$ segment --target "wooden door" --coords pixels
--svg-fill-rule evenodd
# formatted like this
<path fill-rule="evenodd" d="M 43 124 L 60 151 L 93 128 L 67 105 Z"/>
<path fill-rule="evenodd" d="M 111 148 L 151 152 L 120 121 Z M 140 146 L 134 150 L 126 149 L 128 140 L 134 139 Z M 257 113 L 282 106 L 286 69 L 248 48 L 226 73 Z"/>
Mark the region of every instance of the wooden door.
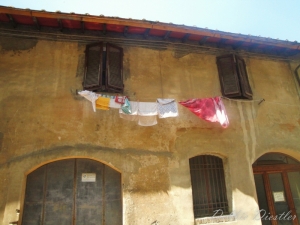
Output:
<path fill-rule="evenodd" d="M 300 207 L 300 195 L 299 191 L 300 187 L 300 166 L 299 162 L 282 154 L 274 153 L 263 156 L 257 160 L 253 167 L 257 195 L 260 212 L 257 217 L 261 219 L 262 225 L 299 225 Z"/>
<path fill-rule="evenodd" d="M 85 159 L 66 159 L 47 164 L 35 170 L 27 176 L 27 180 L 22 217 L 22 225 L 83 225 L 118 225 L 122 224 L 122 206 L 121 183 L 121 174 L 106 165 L 93 160 Z"/>

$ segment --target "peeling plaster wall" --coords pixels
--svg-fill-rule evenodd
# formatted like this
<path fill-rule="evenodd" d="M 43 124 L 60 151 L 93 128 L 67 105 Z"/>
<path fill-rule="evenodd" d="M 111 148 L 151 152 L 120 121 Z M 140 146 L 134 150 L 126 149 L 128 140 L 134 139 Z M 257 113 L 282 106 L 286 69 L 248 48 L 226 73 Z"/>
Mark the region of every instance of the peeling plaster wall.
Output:
<path fill-rule="evenodd" d="M 81 89 L 85 45 L 72 42 L 64 42 L 0 37 L 0 180 L 0 221 L 4 224 L 17 220 L 16 209 L 22 209 L 27 174 L 46 163 L 65 158 L 81 157 L 94 159 L 104 163 L 121 172 L 123 185 L 123 220 L 126 225 L 150 224 L 157 220 L 160 225 L 169 224 L 194 224 L 191 184 L 189 170 L 189 158 L 202 154 L 211 154 L 221 157 L 224 163 L 227 189 L 230 208 L 236 215 L 237 221 L 228 224 L 260 224 L 260 220 L 253 220 L 258 210 L 252 168 L 252 164 L 258 157 L 267 152 L 283 152 L 300 160 L 300 110 L 299 97 L 291 69 L 298 65 L 292 63 L 253 58 L 245 58 L 249 77 L 255 100 L 266 99 L 260 105 L 258 101 L 248 102 L 224 101 L 231 125 L 226 129 L 215 123 L 209 123 L 199 119 L 185 108 L 179 105 L 179 118 L 158 119 L 158 125 L 151 127 L 142 127 L 133 122 L 127 121 L 119 118 L 118 110 L 101 111 L 93 112 L 91 103 L 76 94 L 76 89 Z M 154 101 L 158 98 L 174 98 L 179 101 L 191 98 L 201 98 L 221 95 L 215 55 L 201 54 L 180 55 L 172 50 L 158 50 L 146 48 L 124 46 L 124 68 L 125 94 L 135 101 Z"/>

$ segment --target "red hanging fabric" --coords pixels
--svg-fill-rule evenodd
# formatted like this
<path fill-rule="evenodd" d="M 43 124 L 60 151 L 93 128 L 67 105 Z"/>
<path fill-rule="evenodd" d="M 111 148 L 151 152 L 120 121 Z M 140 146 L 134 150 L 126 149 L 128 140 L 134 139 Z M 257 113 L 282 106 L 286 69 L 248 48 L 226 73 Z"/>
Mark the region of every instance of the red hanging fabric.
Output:
<path fill-rule="evenodd" d="M 221 98 L 219 97 L 215 97 L 213 98 L 194 99 L 190 99 L 186 101 L 184 101 L 178 102 L 182 105 L 186 107 L 192 112 L 200 118 L 207 121 L 212 122 L 219 122 L 223 128 L 227 128 L 229 124 L 228 118 L 226 112 L 226 111 Z"/>

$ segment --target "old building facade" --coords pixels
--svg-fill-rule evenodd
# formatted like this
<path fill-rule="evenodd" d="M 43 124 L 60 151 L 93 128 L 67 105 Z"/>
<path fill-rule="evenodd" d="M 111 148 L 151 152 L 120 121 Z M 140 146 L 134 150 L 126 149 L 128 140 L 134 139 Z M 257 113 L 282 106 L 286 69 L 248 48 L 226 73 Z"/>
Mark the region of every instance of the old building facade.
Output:
<path fill-rule="evenodd" d="M 299 177 L 300 145 L 300 71 L 300 45 L 296 43 L 233 34 L 176 25 L 124 19 L 15 9 L 0 7 L 0 14 L 0 176 L 0 223 L 37 224 L 119 224 L 130 225 L 171 224 L 186 225 L 206 223 L 233 224 L 298 224 L 300 213 Z M 122 81 L 121 88 L 110 89 L 104 94 L 128 96 L 130 101 L 143 102 L 156 102 L 157 98 L 173 99 L 177 102 L 195 98 L 200 99 L 221 96 L 229 119 L 229 127 L 223 128 L 220 124 L 204 121 L 178 103 L 178 117 L 158 119 L 155 126 L 140 126 L 135 122 L 120 118 L 119 109 L 99 110 L 93 111 L 92 103 L 78 94 L 83 88 L 87 44 L 101 43 L 111 44 L 122 50 L 122 60 L 120 70 Z M 241 60 L 241 64 L 234 68 L 241 93 L 230 97 L 231 89 L 223 81 L 222 69 L 217 60 L 227 56 L 234 62 Z M 277 216 L 277 220 L 273 220 L 267 215 Z"/>

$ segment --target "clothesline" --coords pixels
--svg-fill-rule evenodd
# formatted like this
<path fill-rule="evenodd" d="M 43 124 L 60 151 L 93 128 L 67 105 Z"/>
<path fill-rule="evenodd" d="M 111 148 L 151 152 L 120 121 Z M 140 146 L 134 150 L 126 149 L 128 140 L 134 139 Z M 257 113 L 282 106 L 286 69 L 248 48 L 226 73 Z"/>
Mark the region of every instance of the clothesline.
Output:
<path fill-rule="evenodd" d="M 110 108 L 115 108 L 119 109 L 119 113 L 121 118 L 131 121 L 137 121 L 139 125 L 144 126 L 152 126 L 157 124 L 157 115 L 159 118 L 178 117 L 178 111 L 177 104 L 175 99 L 161 99 L 159 98 L 152 102 L 129 101 L 128 96 L 114 96 L 106 94 L 98 94 L 87 90 L 78 92 L 78 94 L 84 97 L 88 100 L 92 102 L 94 112 L 96 112 L 96 108 L 98 109 L 107 110 Z M 228 127 L 229 123 L 225 108 L 220 97 L 215 97 L 213 98 L 203 98 L 201 99 L 197 98 L 191 99 L 184 101 L 179 101 L 178 103 L 184 106 L 200 118 L 212 122 L 219 122 L 223 128 Z"/>
<path fill-rule="evenodd" d="M 263 102 L 274 104 L 278 104 L 290 106 L 300 107 L 300 105 L 294 104 L 290 104 L 277 102 L 269 101 L 265 100 L 264 98 L 260 99 L 246 100 L 232 99 L 222 96 L 220 97 L 222 98 L 230 101 L 243 102 L 248 102 L 246 103 L 253 102 L 259 102 L 258 105 L 259 105 Z"/>
<path fill-rule="evenodd" d="M 289 106 L 300 107 L 300 105 L 294 104 L 281 103 L 279 102 L 268 101 L 263 98 L 259 99 L 245 100 L 238 99 L 234 99 L 222 96 L 219 96 L 223 99 L 230 100 L 228 101 L 240 102 L 244 102 L 248 103 L 255 102 L 259 102 L 258 105 L 259 105 L 264 102 L 275 104 L 285 105 Z M 146 101 L 150 100 L 152 101 L 156 101 L 157 98 L 139 98 L 135 96 L 126 96 L 131 100 L 138 101 Z M 99 93 L 94 93 L 97 95 L 105 97 L 106 96 L 113 96 L 115 95 Z M 84 90 L 76 90 L 76 94 L 79 94 L 77 93 Z M 195 99 L 193 98 L 186 98 L 189 99 Z M 163 99 L 162 96 L 161 98 Z M 180 100 L 183 101 L 185 100 Z M 160 98 L 159 96 L 158 98 Z"/>

